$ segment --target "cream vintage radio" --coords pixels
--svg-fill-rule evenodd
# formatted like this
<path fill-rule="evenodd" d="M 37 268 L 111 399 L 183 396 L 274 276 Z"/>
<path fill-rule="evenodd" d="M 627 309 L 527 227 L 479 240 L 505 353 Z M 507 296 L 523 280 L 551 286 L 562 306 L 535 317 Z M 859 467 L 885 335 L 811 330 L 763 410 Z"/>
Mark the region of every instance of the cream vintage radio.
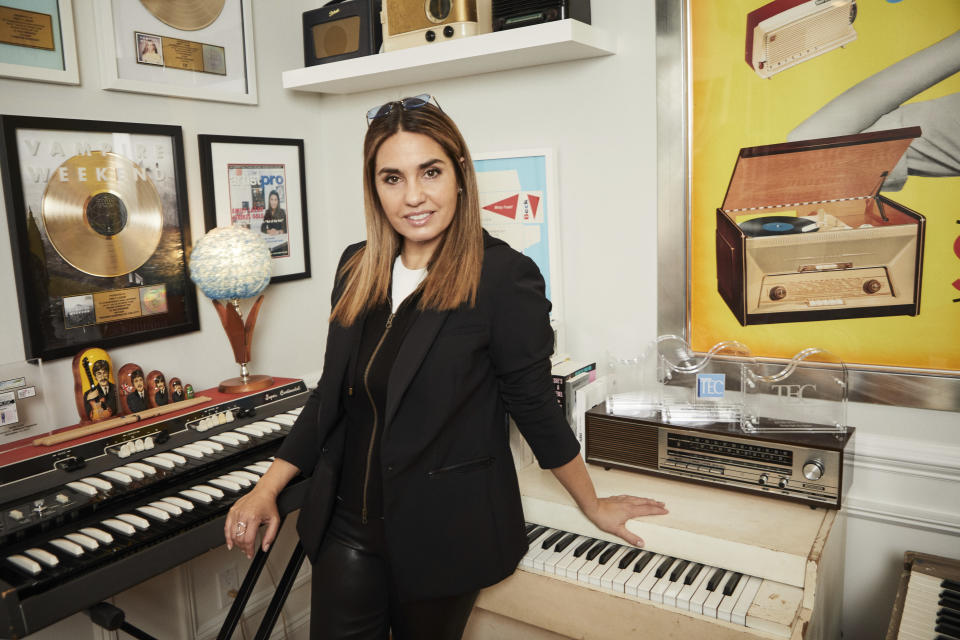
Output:
<path fill-rule="evenodd" d="M 915 137 L 922 135 L 919 126 L 891 130 L 741 149 L 723 204 L 716 212 L 716 256 L 718 292 L 742 325 L 898 315 L 918 315 L 920 307 L 925 217 L 879 194 L 882 183 Z"/>
<path fill-rule="evenodd" d="M 490 4 L 490 0 L 384 0 L 381 15 L 383 46 L 385 52 L 490 32 L 492 28 Z"/>
<path fill-rule="evenodd" d="M 751 12 L 747 15 L 746 40 L 746 62 L 761 77 L 766 78 L 795 65 L 847 44 L 858 37 L 853 25 L 857 12 L 856 0 L 775 0 Z"/>

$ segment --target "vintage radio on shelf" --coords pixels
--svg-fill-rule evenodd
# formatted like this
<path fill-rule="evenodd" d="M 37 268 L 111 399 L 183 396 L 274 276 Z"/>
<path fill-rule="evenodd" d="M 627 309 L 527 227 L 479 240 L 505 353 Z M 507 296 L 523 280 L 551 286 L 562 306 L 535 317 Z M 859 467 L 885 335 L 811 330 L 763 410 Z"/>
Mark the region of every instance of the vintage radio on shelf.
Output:
<path fill-rule="evenodd" d="M 762 78 L 768 78 L 783 70 L 853 41 L 857 36 L 853 23 L 857 14 L 856 0 L 775 0 L 747 14 L 746 34 L 746 61 Z"/>
<path fill-rule="evenodd" d="M 591 24 L 590 0 L 493 0 L 492 9 L 493 30 L 498 31 L 558 20 L 573 19 L 587 24 Z"/>
<path fill-rule="evenodd" d="M 916 315 L 920 312 L 921 281 L 925 228 L 925 217 L 879 194 L 882 183 L 914 138 L 922 135 L 919 126 L 891 130 L 741 149 L 723 203 L 716 213 L 716 256 L 718 292 L 742 325 L 897 315 Z"/>
<path fill-rule="evenodd" d="M 384 0 L 381 18 L 384 51 L 392 51 L 427 44 L 446 41 L 490 31 L 489 22 L 489 10 L 490 0 Z M 487 17 L 481 22 L 482 13 Z"/>
<path fill-rule="evenodd" d="M 320 8 L 303 13 L 304 64 L 309 66 L 379 53 L 381 45 L 381 32 L 379 22 L 381 0 L 333 0 Z"/>

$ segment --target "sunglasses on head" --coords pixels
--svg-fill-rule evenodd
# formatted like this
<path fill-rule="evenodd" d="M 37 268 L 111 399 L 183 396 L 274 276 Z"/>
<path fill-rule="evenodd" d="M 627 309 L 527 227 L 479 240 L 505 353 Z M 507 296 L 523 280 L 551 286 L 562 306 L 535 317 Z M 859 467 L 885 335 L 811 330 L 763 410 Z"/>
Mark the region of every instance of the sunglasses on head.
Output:
<path fill-rule="evenodd" d="M 416 96 L 405 98 L 401 100 L 389 102 L 369 109 L 366 115 L 368 127 L 376 119 L 387 115 L 392 112 L 394 108 L 398 106 L 404 110 L 411 110 L 423 107 L 431 102 L 440 110 L 440 106 L 435 98 L 428 94 L 421 94 Z"/>

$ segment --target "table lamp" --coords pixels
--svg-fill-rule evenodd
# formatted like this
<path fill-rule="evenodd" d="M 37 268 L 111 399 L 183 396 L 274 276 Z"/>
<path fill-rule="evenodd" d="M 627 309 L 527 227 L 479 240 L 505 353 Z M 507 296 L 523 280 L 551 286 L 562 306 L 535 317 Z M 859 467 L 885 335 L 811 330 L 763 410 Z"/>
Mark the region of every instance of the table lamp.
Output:
<path fill-rule="evenodd" d="M 269 375 L 251 375 L 247 367 L 251 359 L 252 334 L 263 298 L 261 293 L 270 281 L 272 267 L 270 251 L 262 238 L 255 232 L 240 226 L 214 228 L 195 244 L 190 259 L 190 278 L 214 304 L 233 350 L 236 362 L 240 365 L 240 376 L 221 381 L 219 391 L 226 393 L 243 393 L 266 389 L 274 383 Z M 244 321 L 239 303 L 240 299 L 251 298 L 259 295 Z"/>

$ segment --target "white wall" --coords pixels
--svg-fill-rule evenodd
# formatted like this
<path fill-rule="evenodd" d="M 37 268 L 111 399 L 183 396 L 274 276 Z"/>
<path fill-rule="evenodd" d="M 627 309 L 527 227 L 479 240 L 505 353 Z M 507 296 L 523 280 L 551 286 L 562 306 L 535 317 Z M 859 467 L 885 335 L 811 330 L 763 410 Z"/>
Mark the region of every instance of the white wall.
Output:
<path fill-rule="evenodd" d="M 316 381 L 323 351 L 330 285 L 341 248 L 363 236 L 360 167 L 366 109 L 407 94 L 432 93 L 459 124 L 473 152 L 550 147 L 557 151 L 559 182 L 563 286 L 567 351 L 578 357 L 601 360 L 605 350 L 636 352 L 656 333 L 656 123 L 653 1 L 593 0 L 593 24 L 618 36 L 618 53 L 614 56 L 341 96 L 329 96 L 283 91 L 279 72 L 301 66 L 300 12 L 323 4 L 318 0 L 290 2 L 253 1 L 260 103 L 254 107 L 100 91 L 91 0 L 74 0 L 82 86 L 68 87 L 0 79 L 1 113 L 175 124 L 183 126 L 191 227 L 195 240 L 204 232 L 196 137 L 199 133 L 304 138 L 313 278 L 271 287 L 256 330 L 253 370 Z M 844 626 L 846 639 L 879 638 L 889 615 L 899 559 L 906 548 L 960 556 L 960 453 L 960 429 L 955 414 L 853 406 L 849 418 L 859 430 L 857 446 L 870 454 L 857 461 L 848 528 Z M 179 376 L 200 390 L 236 373 L 229 347 L 209 302 L 200 294 L 201 332 L 112 350 L 115 363 L 134 362 Z M 218 615 L 215 574 L 244 564 L 221 549 L 163 577 L 161 583 L 188 588 L 191 598 L 177 610 L 193 620 L 189 624 L 151 618 L 142 622 L 148 631 L 164 637 L 209 637 Z M 56 425 L 76 422 L 68 358 L 48 363 L 49 382 L 64 395 L 55 408 Z M 10 303 L 0 318 L 0 363 L 23 358 L 19 317 Z M 75 616 L 36 637 L 95 637 L 85 616 Z M 133 611 L 142 610 L 154 591 L 149 583 L 118 598 Z M 293 636 L 304 633 L 303 594 L 289 613 Z M 12 277 L 0 278 L 0 300 L 15 300 L 16 293 Z M 0 232 L 0 266 L 12 266 L 8 237 Z"/>

